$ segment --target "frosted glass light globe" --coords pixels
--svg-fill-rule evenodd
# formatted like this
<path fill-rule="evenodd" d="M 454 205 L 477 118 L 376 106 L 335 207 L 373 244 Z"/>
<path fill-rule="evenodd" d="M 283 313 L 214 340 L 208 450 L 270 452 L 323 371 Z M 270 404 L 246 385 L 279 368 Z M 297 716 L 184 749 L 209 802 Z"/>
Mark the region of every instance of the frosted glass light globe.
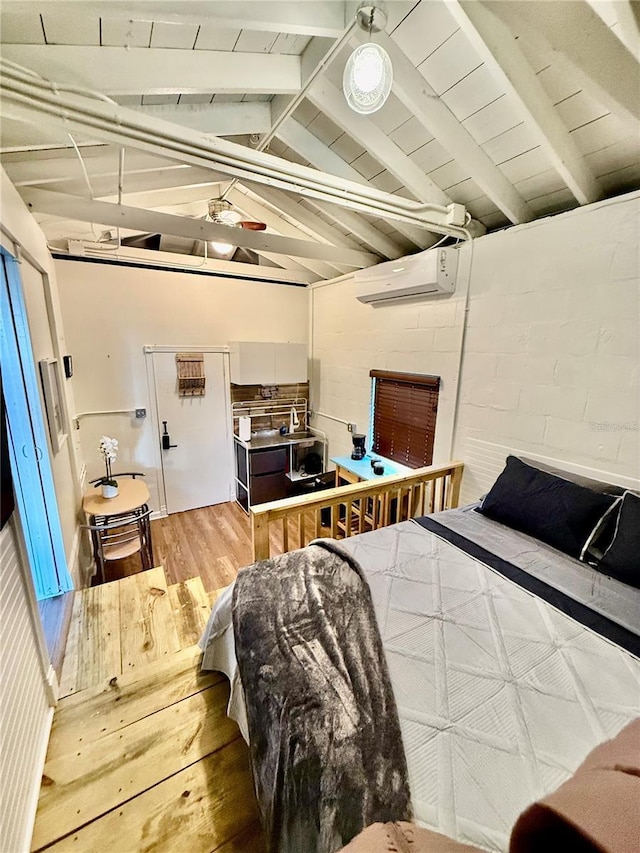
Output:
<path fill-rule="evenodd" d="M 371 42 L 362 45 L 354 50 L 346 64 L 343 77 L 343 90 L 349 106 L 355 111 L 362 114 L 370 114 L 380 109 L 388 98 L 392 86 L 393 72 L 391 62 L 387 52 L 377 44 Z"/>

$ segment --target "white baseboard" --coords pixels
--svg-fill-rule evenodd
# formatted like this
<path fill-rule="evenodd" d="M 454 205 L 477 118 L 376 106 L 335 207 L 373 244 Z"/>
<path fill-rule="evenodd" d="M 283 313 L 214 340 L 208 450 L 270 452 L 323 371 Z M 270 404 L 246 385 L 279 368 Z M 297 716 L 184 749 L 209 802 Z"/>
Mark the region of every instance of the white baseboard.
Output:
<path fill-rule="evenodd" d="M 33 770 L 32 787 L 25 810 L 25 821 L 23 843 L 16 853 L 28 853 L 31 849 L 31 845 L 43 774 L 53 718 L 54 708 L 50 707 L 47 720 L 40 734 L 40 742 L 38 748 L 38 759 Z"/>

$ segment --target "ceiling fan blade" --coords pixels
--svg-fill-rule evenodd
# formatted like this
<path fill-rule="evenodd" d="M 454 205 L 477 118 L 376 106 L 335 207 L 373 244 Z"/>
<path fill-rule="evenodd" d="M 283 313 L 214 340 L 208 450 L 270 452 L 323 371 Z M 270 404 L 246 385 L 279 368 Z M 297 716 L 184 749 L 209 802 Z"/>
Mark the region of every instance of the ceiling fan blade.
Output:
<path fill-rule="evenodd" d="M 262 231 L 266 230 L 266 224 L 262 222 L 254 221 L 241 221 L 237 223 L 241 227 L 248 230 L 258 231 Z"/>

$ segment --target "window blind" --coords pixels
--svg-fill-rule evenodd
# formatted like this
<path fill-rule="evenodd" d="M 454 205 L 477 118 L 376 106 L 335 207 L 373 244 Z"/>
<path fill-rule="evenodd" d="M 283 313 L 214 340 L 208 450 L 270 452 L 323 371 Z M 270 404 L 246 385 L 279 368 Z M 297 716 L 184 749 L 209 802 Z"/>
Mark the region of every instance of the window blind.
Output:
<path fill-rule="evenodd" d="M 371 370 L 369 375 L 375 380 L 374 402 L 373 451 L 385 457 L 414 468 L 432 464 L 440 379 L 436 376 Z"/>

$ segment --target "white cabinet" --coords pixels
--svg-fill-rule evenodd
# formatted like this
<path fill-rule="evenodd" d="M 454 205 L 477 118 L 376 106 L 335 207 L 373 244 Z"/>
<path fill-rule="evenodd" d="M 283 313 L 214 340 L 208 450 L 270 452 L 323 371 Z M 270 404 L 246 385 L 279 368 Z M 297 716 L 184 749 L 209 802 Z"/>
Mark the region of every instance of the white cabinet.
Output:
<path fill-rule="evenodd" d="M 307 381 L 307 344 L 283 343 L 274 343 L 275 357 L 275 384 L 290 384 Z"/>
<path fill-rule="evenodd" d="M 307 344 L 301 344 L 265 342 L 230 342 L 230 378 L 232 383 L 244 385 L 260 385 L 289 384 L 307 381 Z"/>

